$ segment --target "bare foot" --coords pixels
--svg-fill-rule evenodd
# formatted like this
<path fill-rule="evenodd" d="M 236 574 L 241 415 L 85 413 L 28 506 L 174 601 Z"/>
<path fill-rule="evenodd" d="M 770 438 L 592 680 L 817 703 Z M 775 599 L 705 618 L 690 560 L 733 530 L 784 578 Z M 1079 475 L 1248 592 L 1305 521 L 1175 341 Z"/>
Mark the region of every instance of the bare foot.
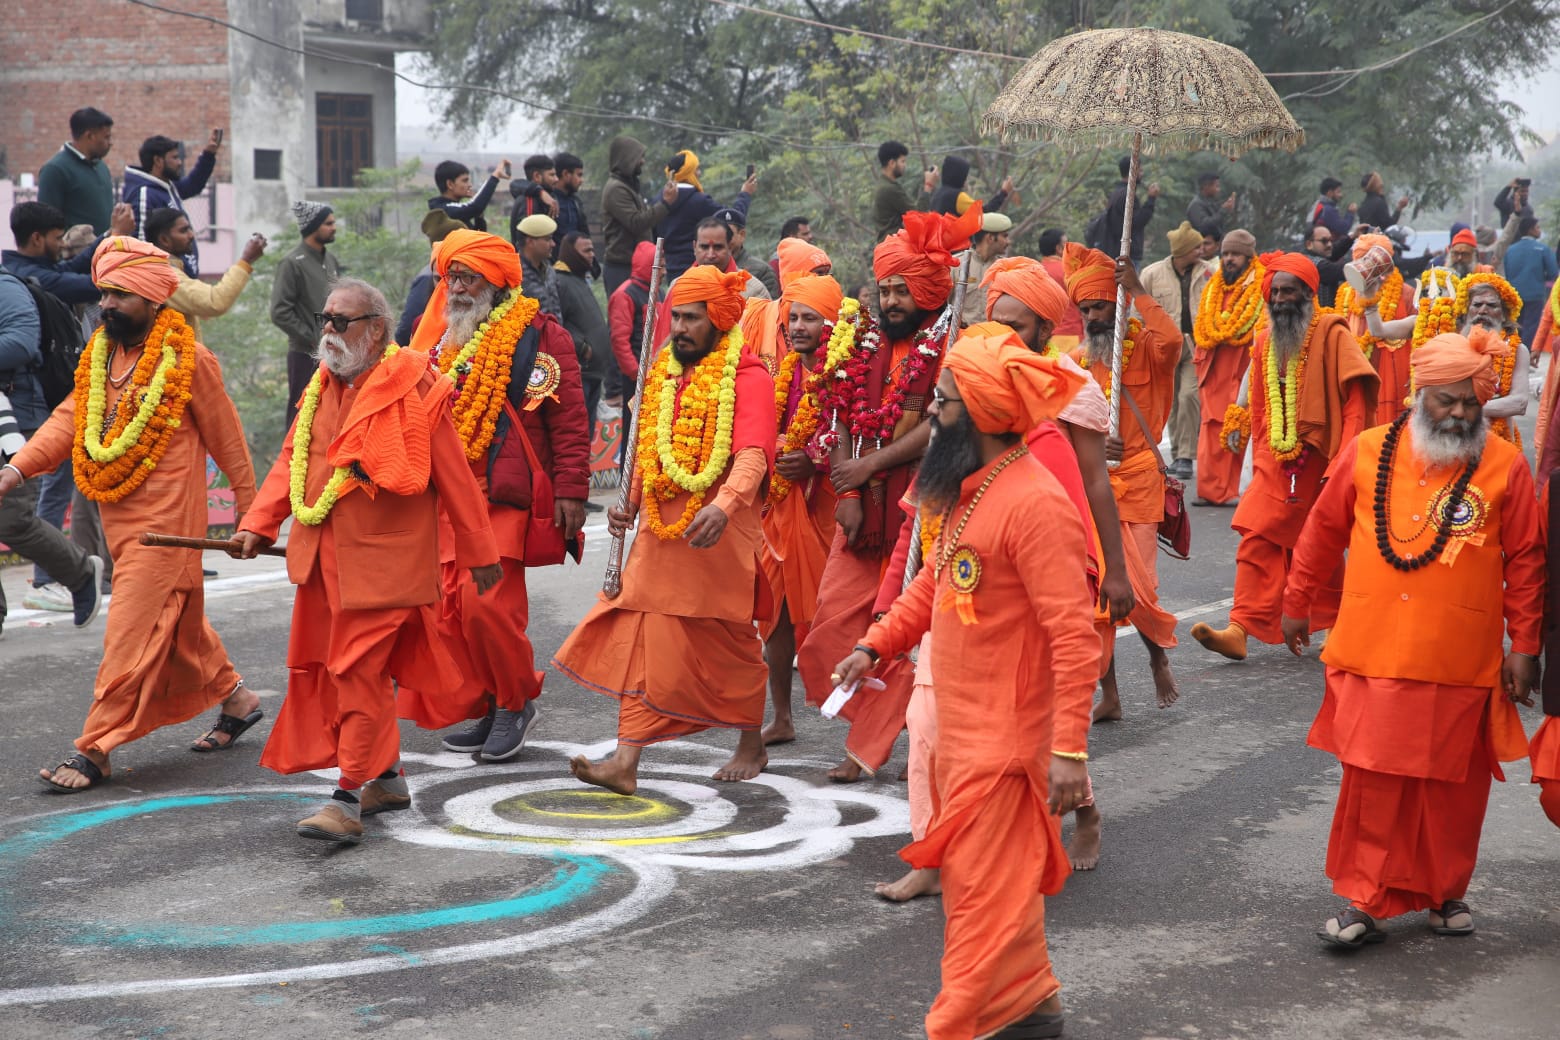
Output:
<path fill-rule="evenodd" d="M 796 738 L 793 722 L 789 717 L 783 719 L 778 717 L 761 731 L 762 743 L 766 746 L 780 745 L 793 742 Z"/>
<path fill-rule="evenodd" d="M 637 789 L 637 766 L 627 766 L 616 756 L 592 764 L 585 756 L 581 755 L 570 759 L 570 769 L 574 776 L 584 782 L 623 795 L 634 795 Z"/>
<path fill-rule="evenodd" d="M 761 773 L 769 761 L 760 735 L 757 731 L 744 731 L 740 736 L 738 746 L 732 758 L 712 775 L 716 781 L 733 782 L 753 779 Z"/>
<path fill-rule="evenodd" d="M 1155 685 L 1155 690 L 1158 706 L 1162 709 L 1170 707 L 1178 701 L 1180 694 L 1172 672 L 1168 655 L 1163 648 L 1151 647 L 1150 652 L 1152 673 Z"/>
<path fill-rule="evenodd" d="M 1077 809 L 1075 830 L 1067 850 L 1070 863 L 1074 871 L 1087 871 L 1095 869 L 1099 861 L 1101 838 L 1101 815 L 1095 807 L 1087 806 Z"/>
<path fill-rule="evenodd" d="M 94 782 L 76 769 L 66 766 L 61 766 L 52 770 L 40 768 L 39 775 L 40 779 L 73 789 L 81 789 L 90 786 Z M 110 775 L 108 757 L 98 752 L 89 750 L 81 753 L 99 767 L 105 781 Z"/>
<path fill-rule="evenodd" d="M 882 882 L 875 884 L 874 891 L 880 898 L 892 902 L 907 902 L 923 896 L 940 895 L 942 891 L 940 883 L 940 870 L 933 868 L 917 868 L 910 871 L 894 882 Z"/>
<path fill-rule="evenodd" d="M 827 776 L 830 781 L 837 783 L 854 783 L 860 779 L 862 772 L 861 766 L 848 756 L 828 772 Z"/>
<path fill-rule="evenodd" d="M 1091 723 L 1118 721 L 1122 720 L 1122 709 L 1116 677 L 1116 671 L 1114 658 L 1100 681 L 1100 702 L 1095 706 L 1091 715 Z"/>

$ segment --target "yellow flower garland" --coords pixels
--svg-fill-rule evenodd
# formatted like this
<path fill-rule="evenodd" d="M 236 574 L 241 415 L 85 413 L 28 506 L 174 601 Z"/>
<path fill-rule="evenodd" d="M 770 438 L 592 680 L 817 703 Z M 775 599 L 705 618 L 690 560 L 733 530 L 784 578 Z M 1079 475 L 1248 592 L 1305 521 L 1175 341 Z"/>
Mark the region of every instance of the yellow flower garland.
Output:
<path fill-rule="evenodd" d="M 457 391 L 451 405 L 453 418 L 469 461 L 481 460 L 491 443 L 513 373 L 512 366 L 515 348 L 539 310 L 539 301 L 521 294 L 517 289 L 493 309 L 459 351 L 437 353 L 437 368 L 456 381 Z"/>
<path fill-rule="evenodd" d="M 1410 349 L 1416 350 L 1430 339 L 1443 333 L 1457 331 L 1459 316 L 1457 312 L 1458 282 L 1455 275 L 1444 269 L 1429 269 L 1421 279 L 1421 295 Z M 1439 288 L 1439 294 L 1432 300 L 1429 289 L 1433 285 Z"/>
<path fill-rule="evenodd" d="M 802 359 L 801 354 L 791 350 L 781 362 L 774 378 L 777 428 L 784 434 L 779 453 L 785 455 L 802 449 L 817 431 L 821 418 L 818 394 L 819 374 L 811 371 L 805 377 L 796 410 L 789 423 L 786 422 L 786 411 L 796 370 Z M 771 504 L 782 499 L 792 490 L 792 483 L 777 472 L 770 477 L 769 490 Z"/>
<path fill-rule="evenodd" d="M 1249 409 L 1232 402 L 1227 408 L 1221 427 L 1220 442 L 1226 449 L 1238 454 L 1243 454 L 1251 432 L 1251 417 Z M 1237 448 L 1230 448 L 1229 439 L 1232 434 L 1238 434 Z"/>
<path fill-rule="evenodd" d="M 1371 306 L 1376 306 L 1382 322 L 1395 320 L 1401 303 L 1404 278 L 1401 272 L 1394 268 L 1376 295 L 1369 298 L 1360 297 L 1349 284 L 1339 286 L 1335 302 L 1337 312 L 1347 317 L 1363 317 L 1364 311 Z M 1367 360 L 1371 360 L 1378 340 L 1370 333 L 1367 325 L 1357 337 L 1359 345 Z M 1390 305 L 1385 312 L 1380 309 L 1383 303 Z"/>
<path fill-rule="evenodd" d="M 1277 355 L 1270 340 L 1266 345 L 1263 361 L 1263 370 L 1267 408 L 1268 442 L 1274 456 L 1281 462 L 1292 460 L 1299 456 L 1305 444 L 1299 439 L 1297 407 L 1301 387 L 1304 381 L 1309 343 L 1320 314 L 1313 314 L 1300 351 L 1289 360 L 1282 393 L 1280 393 Z"/>
<path fill-rule="evenodd" d="M 191 397 L 197 354 L 193 331 L 180 312 L 166 306 L 157 314 L 127 386 L 123 389 L 109 430 L 106 425 L 109 344 L 104 329 L 98 327 L 79 361 L 75 379 L 75 431 L 72 450 L 75 483 L 85 496 L 97 502 L 118 502 L 145 482 L 165 454 Z M 105 445 L 105 434 L 113 434 Z"/>
<path fill-rule="evenodd" d="M 310 380 L 299 406 L 293 433 L 289 477 L 289 497 L 292 515 L 300 523 L 310 526 L 318 526 L 325 520 L 353 477 L 351 467 L 336 467 L 313 506 L 306 503 L 306 486 L 309 450 L 312 440 L 312 426 L 319 404 L 322 388 L 321 370 L 316 369 Z M 385 351 L 382 360 L 388 360 L 399 351 L 400 347 L 392 343 Z"/>
<path fill-rule="evenodd" d="M 1265 313 L 1260 286 L 1266 270 L 1259 259 L 1253 259 L 1233 287 L 1226 287 L 1221 265 L 1205 287 L 1193 330 L 1196 347 L 1207 350 L 1220 345 L 1249 346 Z M 1222 306 L 1227 288 L 1235 291 L 1236 295 L 1227 308 Z"/>
<path fill-rule="evenodd" d="M 669 346 L 663 347 L 647 376 L 644 391 L 645 408 L 655 407 L 657 422 L 643 424 L 635 457 L 641 472 L 645 514 L 651 530 L 664 541 L 681 537 L 703 504 L 704 495 L 722 475 L 730 459 L 733 438 L 736 374 L 744 341 L 739 326 L 734 326 L 714 349 L 694 366 L 679 401 L 678 384 L 685 370 Z M 663 523 L 659 505 L 685 492 L 691 494 L 681 516 L 670 525 Z"/>

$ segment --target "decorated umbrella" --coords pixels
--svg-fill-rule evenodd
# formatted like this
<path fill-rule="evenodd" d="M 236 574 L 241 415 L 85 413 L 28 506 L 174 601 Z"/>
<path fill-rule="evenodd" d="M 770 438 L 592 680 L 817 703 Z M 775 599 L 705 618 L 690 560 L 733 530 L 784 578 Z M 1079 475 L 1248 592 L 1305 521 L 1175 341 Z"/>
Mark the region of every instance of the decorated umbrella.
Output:
<path fill-rule="evenodd" d="M 1146 27 L 1084 31 L 1052 40 L 1015 75 L 985 113 L 982 131 L 1008 139 L 1017 136 L 1044 138 L 1072 151 L 1104 144 L 1132 147 L 1120 255 L 1130 252 L 1133 210 L 1142 154 L 1171 149 L 1216 151 L 1234 158 L 1254 148 L 1280 148 L 1293 153 L 1304 141 L 1304 133 L 1250 58 L 1236 48 L 1198 37 Z M 1121 386 L 1122 343 L 1127 323 L 1126 290 L 1118 288 L 1111 385 Z M 1111 395 L 1110 435 L 1119 436 L 1121 394 Z"/>

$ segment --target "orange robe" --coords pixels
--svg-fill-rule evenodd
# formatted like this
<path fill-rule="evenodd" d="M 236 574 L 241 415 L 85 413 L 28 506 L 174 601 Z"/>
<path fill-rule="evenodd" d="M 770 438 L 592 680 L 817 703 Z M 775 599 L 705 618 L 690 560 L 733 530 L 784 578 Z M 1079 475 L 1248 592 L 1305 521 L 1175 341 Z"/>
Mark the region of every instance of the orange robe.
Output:
<path fill-rule="evenodd" d="M 394 681 L 428 691 L 450 691 L 461 681 L 437 635 L 440 594 L 438 514 L 441 507 L 452 520 L 456 558 L 465 567 L 492 565 L 499 560 L 483 495 L 475 481 L 443 396 L 452 390 L 448 380 L 429 369 L 409 393 L 438 397 L 430 435 L 431 476 L 427 490 L 413 496 L 355 489 L 343 496 L 320 525 L 292 524 L 287 547 L 288 574 L 297 588 L 287 654 L 288 692 L 260 762 L 281 774 L 339 766 L 345 788 L 356 788 L 390 770 L 400 758 Z M 352 386 L 328 375 L 323 382 L 306 464 L 305 501 L 314 503 L 335 469 L 327 459 L 328 448 L 346 423 L 365 377 Z M 293 450 L 291 433 L 240 528 L 274 539 L 290 514 L 289 487 Z"/>
<path fill-rule="evenodd" d="M 205 616 L 200 551 L 140 546 L 138 536 L 147 531 L 205 538 L 208 526 L 206 457 L 210 455 L 230 481 L 238 515 L 244 515 L 255 496 L 254 476 L 239 415 L 226 391 L 217 357 L 198 344 L 191 398 L 179 426 L 150 478 L 121 501 L 98 504 L 103 528 L 114 563 L 114 595 L 107 617 L 103 653 L 94 686 L 94 696 L 76 749 L 106 754 L 161 727 L 188 721 L 229 697 L 241 677 Z M 68 396 L 12 461 L 28 478 L 51 472 L 70 457 L 74 439 L 75 401 Z M 122 391 L 109 384 L 106 409 L 113 409 Z"/>
<path fill-rule="evenodd" d="M 557 652 L 553 664 L 579 684 L 619 700 L 619 743 L 641 747 L 715 728 L 751 730 L 762 726 L 768 675 L 754 621 L 769 598 L 758 563 L 762 537 L 758 507 L 775 438 L 773 381 L 755 356 L 744 354 L 737 376 L 732 460 L 705 497 L 729 518 L 719 542 L 707 549 L 692 548 L 685 539 L 662 540 L 642 517 L 622 573 L 622 591 L 615 600 L 602 596 Z M 681 515 L 690 496 L 685 493 L 659 505 L 660 515 L 668 526 Z"/>
<path fill-rule="evenodd" d="M 1551 354 L 1551 361 L 1546 373 L 1535 429 L 1536 456 L 1541 458 L 1557 397 L 1556 389 L 1560 382 L 1560 366 L 1556 366 L 1555 333 L 1554 324 L 1557 302 L 1560 298 L 1560 285 L 1558 285 L 1546 303 L 1544 312 L 1530 348 L 1531 355 L 1535 362 L 1540 355 L 1546 351 Z M 1540 474 L 1540 483 L 1547 479 L 1547 474 Z"/>
<path fill-rule="evenodd" d="M 1368 426 L 1389 424 L 1406 409 L 1411 382 L 1410 366 L 1412 351 L 1409 340 L 1391 340 L 1376 342 L 1369 360 L 1379 377 L 1379 386 L 1375 411 L 1368 419 Z M 1381 319 L 1388 322 L 1400 319 L 1415 312 L 1412 285 L 1405 285 L 1395 307 L 1387 307 L 1384 301 L 1378 305 Z M 1368 334 L 1368 324 L 1362 311 L 1347 315 L 1349 330 L 1358 339 Z"/>
<path fill-rule="evenodd" d="M 1045 947 L 1044 896 L 1059 893 L 1070 871 L 1060 838 L 1058 820 L 1048 810 L 1051 751 L 1085 752 L 1098 653 L 1086 583 L 1078 580 L 1086 561 L 1084 525 L 1056 479 L 1033 457 L 1020 457 L 992 481 L 960 537 L 981 559 L 980 578 L 970 594 L 976 622 L 967 625 L 951 602 L 950 569 L 922 568 L 908 590 L 862 640 L 888 662 L 932 631 L 932 670 L 936 677 L 936 738 L 931 764 L 933 803 L 927 835 L 904 849 L 900 855 L 917 868 L 940 867 L 946 920 L 941 989 L 925 1020 L 929 1040 L 965 1040 L 991 1034 L 1028 1015 L 1059 989 Z M 990 470 L 988 466 L 965 480 L 955 515 L 960 517 Z"/>
<path fill-rule="evenodd" d="M 1473 869 L 1492 775 L 1504 780 L 1499 763 L 1527 757 L 1521 720 L 1501 689 L 1500 672 L 1507 635 L 1514 651 L 1538 655 L 1545 588 L 1545 551 L 1531 477 L 1521 452 L 1497 437 L 1489 436 L 1470 486 L 1471 517 L 1435 563 L 1406 574 L 1387 565 L 1376 547 L 1373 502 L 1386 428 L 1377 426 L 1340 451 L 1297 545 L 1284 599 L 1285 615 L 1312 618 L 1321 587 L 1348 549 L 1343 604 L 1321 657 L 1327 665 L 1326 695 L 1307 742 L 1339 757 L 1344 774 L 1328 848 L 1327 869 L 1336 893 L 1373 917 L 1389 917 L 1464 898 Z M 1457 477 L 1453 470 L 1427 471 L 1412 455 L 1412 434 L 1406 430 L 1394 456 L 1388 502 L 1393 530 L 1399 538 L 1416 530 L 1411 517 L 1428 514 L 1428 503 Z M 1425 525 L 1416 537 L 1393 545 L 1398 554 L 1424 553 L 1433 542 L 1434 525 Z"/>
<path fill-rule="evenodd" d="M 1222 433 L 1224 419 L 1230 405 L 1236 403 L 1240 386 L 1250 365 L 1250 347 L 1222 343 L 1199 348 L 1194 353 L 1201 416 L 1196 464 L 1196 496 L 1211 503 L 1224 504 L 1238 497 L 1243 455 L 1228 451 Z M 1236 287 L 1224 289 L 1221 300 L 1221 309 L 1243 288 L 1238 282 Z M 1266 324 L 1265 310 L 1258 319 L 1258 330 Z M 1213 305 L 1205 300 L 1204 306 Z"/>
<path fill-rule="evenodd" d="M 1376 375 L 1340 316 L 1322 315 L 1306 347 L 1308 357 L 1298 404 L 1298 433 L 1305 446 L 1297 465 L 1281 463 L 1270 448 L 1265 370 L 1269 337 L 1267 329 L 1259 333 L 1255 344 L 1250 396 L 1253 477 L 1233 515 L 1231 527 L 1242 537 L 1237 548 L 1233 604 L 1229 617 L 1252 637 L 1269 644 L 1282 644 L 1281 620 L 1282 590 L 1291 565 L 1292 552 L 1323 483 L 1330 460 L 1346 441 L 1362 431 L 1375 407 Z M 1312 607 L 1312 630 L 1329 629 L 1337 613 L 1342 577 L 1341 565 Z"/>
<path fill-rule="evenodd" d="M 486 512 L 497 544 L 503 576 L 497 585 L 480 596 L 467 568 L 456 558 L 458 541 L 450 516 L 441 510 L 438 536 L 442 606 L 439 615 L 439 632 L 463 679 L 457 691 L 443 696 L 404 685 L 398 690 L 398 714 L 425 729 L 438 729 L 487 714 L 490 695 L 498 709 L 518 712 L 541 693 L 544 675 L 536 670 L 533 646 L 528 635 L 529 606 L 526 582 L 525 542 L 532 511 L 489 501 Z M 511 381 L 505 436 L 515 436 L 512 420 L 518 417 L 551 481 L 555 497 L 585 499 L 589 494 L 589 438 L 583 391 L 573 344 L 563 326 L 541 314 L 535 321 L 542 333 L 537 359 L 551 358 L 559 367 L 559 383 L 554 393 L 529 410 L 516 414 L 512 406 L 518 401 L 525 408 L 524 385 Z M 475 480 L 486 494 L 491 451 L 470 466 Z"/>
<path fill-rule="evenodd" d="M 1556 826 L 1560 826 L 1560 670 L 1553 666 L 1560 661 L 1560 630 L 1556 624 L 1560 617 L 1560 582 L 1550 581 L 1546 591 L 1544 634 L 1545 667 L 1543 671 L 1541 686 L 1544 717 L 1530 742 L 1531 782 L 1541 786 L 1540 803 L 1546 815 Z M 1544 484 L 1539 493 L 1539 512 L 1542 537 L 1549 559 L 1560 558 L 1560 545 L 1555 544 L 1560 534 L 1560 519 L 1555 516 L 1560 500 L 1552 499 L 1550 485 Z"/>
<path fill-rule="evenodd" d="M 775 603 L 772 615 L 761 627 L 761 635 L 766 641 L 773 633 L 783 606 L 793 624 L 797 645 L 805 640 L 813 622 L 819 587 L 835 525 L 834 512 L 837 500 L 825 468 L 821 468 L 800 486 L 795 486 L 782 498 L 769 504 L 762 516 L 763 545 L 762 568 Z M 794 417 L 806 372 L 800 363 L 795 368 L 789 402 L 785 414 L 786 425 Z M 784 450 L 784 426 L 780 427 L 776 453 Z"/>

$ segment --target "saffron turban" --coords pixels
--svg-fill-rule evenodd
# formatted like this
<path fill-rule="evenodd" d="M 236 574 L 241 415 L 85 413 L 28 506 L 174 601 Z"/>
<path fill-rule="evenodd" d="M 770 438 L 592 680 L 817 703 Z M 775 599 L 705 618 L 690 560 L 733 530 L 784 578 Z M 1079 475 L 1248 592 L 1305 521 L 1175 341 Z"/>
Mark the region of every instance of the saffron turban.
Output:
<path fill-rule="evenodd" d="M 1053 358 L 1062 369 L 1076 374 L 1084 381 L 1075 396 L 1055 417 L 1058 421 L 1103 434 L 1109 429 L 1109 403 L 1091 375 L 1082 368 L 1068 354 L 1058 354 Z M 967 326 L 963 331 L 962 336 L 1000 337 L 1017 334 L 1008 325 L 989 320 Z"/>
<path fill-rule="evenodd" d="M 1249 257 L 1256 257 L 1256 239 L 1252 233 L 1243 229 L 1235 229 L 1226 234 L 1221 244 L 1221 252 L 1233 249 L 1240 249 Z"/>
<path fill-rule="evenodd" d="M 937 310 L 947 303 L 953 288 L 952 268 L 958 264 L 952 253 L 968 248 L 971 235 L 980 229 L 983 217 L 981 204 L 976 203 L 958 217 L 913 211 L 904 215 L 904 228 L 877 245 L 874 255 L 874 276 L 879 283 L 897 275 L 904 278 L 917 308 L 923 311 Z"/>
<path fill-rule="evenodd" d="M 698 175 L 700 168 L 700 161 L 697 155 L 690 149 L 683 149 L 676 153 L 674 158 L 681 160 L 679 165 L 666 167 L 666 172 L 675 182 L 689 184 L 697 191 L 703 191 Z"/>
<path fill-rule="evenodd" d="M 780 300 L 781 304 L 801 304 L 820 314 L 829 322 L 837 321 L 844 294 L 840 285 L 833 277 L 806 273 L 796 277 L 786 286 Z"/>
<path fill-rule="evenodd" d="M 1476 395 L 1481 404 L 1488 402 L 1494 395 L 1496 386 L 1493 358 L 1506 356 L 1510 350 L 1498 334 L 1477 326 L 1468 337 L 1455 333 L 1444 333 L 1432 338 L 1413 352 L 1411 365 L 1414 387 L 1421 388 L 1450 385 L 1471 377 Z"/>
<path fill-rule="evenodd" d="M 1451 239 L 1451 245 L 1466 245 L 1472 247 L 1477 248 L 1478 244 L 1477 236 L 1471 229 L 1464 227 L 1458 231 Z"/>
<path fill-rule="evenodd" d="M 1376 234 L 1367 234 L 1357 237 L 1351 251 L 1352 258 L 1357 261 L 1373 248 L 1379 247 L 1385 250 L 1390 256 L 1394 254 L 1394 247 L 1392 241 L 1384 235 Z"/>
<path fill-rule="evenodd" d="M 1063 268 L 1066 279 L 1066 290 L 1071 301 L 1076 305 L 1088 300 L 1115 300 L 1117 296 L 1117 285 L 1115 275 L 1115 261 L 1100 250 L 1087 248 L 1078 243 L 1068 242 L 1064 248 L 1063 259 Z"/>
<path fill-rule="evenodd" d="M 777 247 L 779 267 L 779 277 L 782 289 L 793 279 L 815 271 L 820 267 L 832 268 L 832 260 L 824 250 L 799 238 L 791 237 L 780 240 Z"/>
<path fill-rule="evenodd" d="M 1271 286 L 1274 275 L 1281 272 L 1295 276 L 1309 287 L 1313 295 L 1318 291 L 1320 282 L 1319 273 L 1315 264 L 1302 254 L 1291 252 L 1268 252 L 1259 257 L 1266 271 L 1262 285 L 1262 295 L 1265 300 L 1271 300 Z"/>
<path fill-rule="evenodd" d="M 745 302 L 743 293 L 750 276 L 749 272 L 741 269 L 727 273 L 707 265 L 700 265 L 689 269 L 673 283 L 667 299 L 668 308 L 695 302 L 706 302 L 708 315 L 714 327 L 723 332 L 730 330 L 742 318 Z"/>
<path fill-rule="evenodd" d="M 431 266 L 440 279 L 435 285 L 424 312 L 413 333 L 409 347 L 425 353 L 438 345 L 447 330 L 447 303 L 449 297 L 447 283 L 443 280 L 453 262 L 458 262 L 480 275 L 487 282 L 505 288 L 513 289 L 521 285 L 522 275 L 518 254 L 510 243 L 496 235 L 462 228 L 451 232 L 432 247 Z"/>
<path fill-rule="evenodd" d="M 1088 379 L 1075 365 L 1070 369 L 1055 360 L 1032 351 L 1009 329 L 1002 335 L 963 335 L 949 351 L 943 365 L 952 372 L 965 406 L 978 430 L 992 435 L 1028 432 L 1043 421 L 1057 417 Z"/>
<path fill-rule="evenodd" d="M 981 284 L 987 288 L 986 317 L 990 317 L 995 300 L 1002 295 L 1012 296 L 1030 310 L 1054 326 L 1062 323 L 1071 304 L 1066 292 L 1046 271 L 1039 261 L 1026 257 L 1003 257 L 993 262 L 987 270 Z"/>
<path fill-rule="evenodd" d="M 92 279 L 100 289 L 124 292 L 145 298 L 155 304 L 165 303 L 179 285 L 178 275 L 170 264 L 169 254 L 156 246 L 128 236 L 115 236 L 105 240 L 96 251 L 92 264 Z"/>

